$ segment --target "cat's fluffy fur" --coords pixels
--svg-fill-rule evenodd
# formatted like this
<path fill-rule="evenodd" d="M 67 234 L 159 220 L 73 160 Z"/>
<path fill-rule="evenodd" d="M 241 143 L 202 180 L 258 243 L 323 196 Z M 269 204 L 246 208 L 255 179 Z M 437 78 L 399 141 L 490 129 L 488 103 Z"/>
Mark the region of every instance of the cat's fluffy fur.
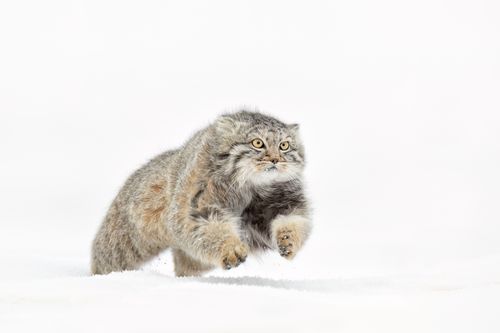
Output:
<path fill-rule="evenodd" d="M 174 256 L 175 272 L 177 276 L 198 275 L 217 266 L 227 269 L 237 266 L 246 259 L 248 252 L 265 249 L 276 249 L 285 258 L 292 259 L 308 237 L 310 230 L 307 202 L 303 192 L 302 175 L 304 164 L 304 149 L 299 137 L 297 125 L 288 125 L 270 116 L 254 112 L 241 111 L 236 113 L 222 115 L 211 125 L 199 131 L 179 149 L 165 152 L 155 158 L 131 175 L 114 200 L 93 242 L 91 270 L 93 274 L 105 274 L 109 272 L 134 269 L 163 250 L 171 247 Z M 259 149 L 251 145 L 255 138 L 261 139 L 265 146 Z M 280 149 L 280 142 L 289 142 L 288 150 Z"/>

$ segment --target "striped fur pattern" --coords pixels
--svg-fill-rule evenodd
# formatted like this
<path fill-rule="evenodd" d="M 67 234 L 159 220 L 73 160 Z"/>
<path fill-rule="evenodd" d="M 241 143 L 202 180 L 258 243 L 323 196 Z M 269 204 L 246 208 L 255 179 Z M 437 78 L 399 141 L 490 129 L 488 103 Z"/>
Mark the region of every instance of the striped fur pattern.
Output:
<path fill-rule="evenodd" d="M 263 250 L 274 250 L 287 259 L 292 259 L 308 237 L 311 228 L 308 206 L 303 190 L 302 174 L 304 166 L 304 149 L 298 134 L 298 124 L 288 125 L 272 117 L 256 112 L 241 111 L 220 116 L 212 125 L 197 132 L 179 149 L 165 152 L 153 159 L 130 176 L 114 200 L 93 242 L 91 270 L 93 274 L 105 274 L 113 271 L 132 270 L 169 247 L 174 255 L 175 272 L 176 276 L 196 276 L 217 267 L 230 269 L 245 261 L 248 254 Z M 260 140 L 261 147 L 255 147 L 255 139 Z"/>

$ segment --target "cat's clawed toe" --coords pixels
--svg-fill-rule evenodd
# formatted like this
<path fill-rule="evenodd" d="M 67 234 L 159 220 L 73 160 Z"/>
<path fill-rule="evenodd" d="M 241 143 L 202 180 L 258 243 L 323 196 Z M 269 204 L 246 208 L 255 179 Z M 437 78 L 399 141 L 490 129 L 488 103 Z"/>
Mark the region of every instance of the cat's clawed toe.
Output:
<path fill-rule="evenodd" d="M 246 260 L 248 253 L 248 247 L 240 242 L 235 244 L 228 244 L 223 248 L 222 259 L 222 267 L 227 270 L 238 266 Z"/>
<path fill-rule="evenodd" d="M 279 252 L 281 256 L 287 259 L 291 259 L 295 256 L 297 252 L 299 247 L 297 243 L 298 238 L 294 231 L 290 229 L 285 228 L 278 231 L 277 234 L 277 243 Z"/>
<path fill-rule="evenodd" d="M 278 215 L 273 221 L 271 225 L 271 232 L 273 239 L 274 245 L 278 250 L 280 255 L 285 258 L 290 260 L 294 258 L 303 245 L 310 231 L 310 220 L 305 216 L 297 214 L 292 214 L 290 215 Z"/>

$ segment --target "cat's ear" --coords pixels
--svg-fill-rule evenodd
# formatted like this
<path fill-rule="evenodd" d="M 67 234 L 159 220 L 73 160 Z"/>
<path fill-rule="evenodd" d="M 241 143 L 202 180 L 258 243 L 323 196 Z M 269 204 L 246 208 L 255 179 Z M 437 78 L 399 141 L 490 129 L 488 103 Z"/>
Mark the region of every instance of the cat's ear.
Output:
<path fill-rule="evenodd" d="M 300 127 L 299 124 L 295 123 L 296 124 L 291 124 L 287 125 L 288 130 L 294 134 L 297 134 L 299 130 Z"/>
<path fill-rule="evenodd" d="M 218 118 L 215 123 L 217 132 L 222 133 L 236 133 L 240 130 L 242 123 L 239 121 L 229 116 L 227 116 L 223 115 Z"/>

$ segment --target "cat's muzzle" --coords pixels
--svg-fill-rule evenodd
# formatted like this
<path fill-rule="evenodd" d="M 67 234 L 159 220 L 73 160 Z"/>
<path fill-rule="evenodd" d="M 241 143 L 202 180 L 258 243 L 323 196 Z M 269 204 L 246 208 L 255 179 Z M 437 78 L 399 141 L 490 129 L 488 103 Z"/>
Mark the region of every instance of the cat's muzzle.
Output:
<path fill-rule="evenodd" d="M 272 164 L 274 165 L 271 165 L 265 168 L 265 171 L 268 172 L 272 171 L 276 171 L 277 169 L 276 165 Z"/>

